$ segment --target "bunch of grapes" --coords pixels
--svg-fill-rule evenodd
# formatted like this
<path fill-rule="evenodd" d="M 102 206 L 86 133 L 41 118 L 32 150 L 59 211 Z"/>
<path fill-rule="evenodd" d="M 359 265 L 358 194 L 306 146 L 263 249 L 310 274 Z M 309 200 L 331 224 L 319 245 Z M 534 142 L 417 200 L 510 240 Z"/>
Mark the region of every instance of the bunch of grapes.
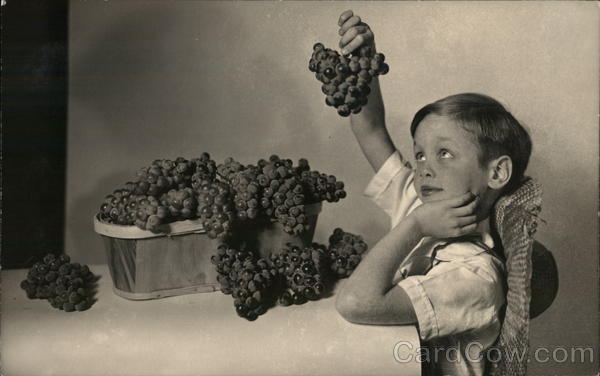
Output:
<path fill-rule="evenodd" d="M 233 288 L 238 278 L 238 274 L 244 262 L 248 260 L 252 261 L 255 257 L 251 252 L 243 250 L 237 250 L 222 242 L 217 248 L 217 251 L 215 255 L 211 256 L 211 261 L 215 266 L 218 274 L 217 279 L 224 294 L 230 294 L 233 292 Z"/>
<path fill-rule="evenodd" d="M 141 168 L 137 173 L 136 188 L 134 192 L 137 194 L 157 197 L 171 189 L 179 186 L 172 177 L 172 172 L 176 163 L 169 160 L 155 160 L 150 167 Z M 183 181 L 181 184 L 185 184 Z"/>
<path fill-rule="evenodd" d="M 149 204 L 148 200 L 152 199 L 156 201 L 155 197 L 142 194 L 133 194 L 134 191 L 126 189 L 116 189 L 113 193 L 106 196 L 103 203 L 100 208 L 99 218 L 105 222 L 123 225 L 128 225 L 139 224 L 142 219 L 144 226 L 139 226 L 144 228 L 148 215 L 154 214 L 143 215 L 138 211 L 145 208 L 146 204 Z M 138 184 L 136 183 L 127 183 L 127 187 L 131 184 Z"/>
<path fill-rule="evenodd" d="M 263 159 L 258 161 L 257 166 L 251 165 L 243 167 L 230 162 L 234 169 L 222 167 L 228 177 L 235 192 L 234 202 L 240 220 L 251 219 L 262 217 L 270 218 L 275 217 L 283 226 L 285 232 L 299 234 L 307 229 L 306 218 L 304 211 L 305 199 L 304 188 L 290 159 L 281 159 L 276 155 L 272 155 L 268 161 Z"/>
<path fill-rule="evenodd" d="M 130 214 L 132 211 L 130 207 L 131 203 L 134 202 L 133 207 L 137 205 L 136 195 L 132 195 L 130 190 L 126 189 L 116 189 L 113 193 L 106 196 L 100 207 L 100 219 L 110 223 L 114 223 L 124 225 L 131 225 L 135 220 L 135 214 Z"/>
<path fill-rule="evenodd" d="M 323 246 L 314 243 L 309 247 L 302 248 L 289 244 L 281 250 L 279 254 L 271 254 L 270 257 L 279 272 L 285 279 L 287 290 L 282 293 L 279 299 L 280 304 L 286 306 L 292 304 L 301 304 L 309 300 L 314 300 L 319 299 L 324 291 L 327 280 L 328 260 Z"/>
<path fill-rule="evenodd" d="M 88 309 L 92 303 L 92 286 L 95 281 L 95 277 L 86 265 L 81 265 L 77 263 L 70 263 L 70 259 L 68 255 L 63 254 L 56 257 L 52 254 L 48 254 L 44 257 L 42 262 L 35 263 L 28 272 L 26 279 L 22 281 L 20 285 L 30 299 L 47 299 L 53 307 L 59 309 L 69 312 L 77 310 L 82 311 Z"/>
<path fill-rule="evenodd" d="M 99 218 L 105 222 L 123 225 L 135 225 L 142 229 L 156 232 L 160 231 L 160 225 L 169 222 L 194 218 L 197 214 L 197 206 L 196 195 L 192 189 L 193 185 L 214 181 L 217 171 L 216 163 L 210 159 L 209 153 L 203 153 L 201 157 L 189 161 L 182 157 L 178 157 L 175 161 L 165 159 L 153 161 L 150 167 L 140 169 L 137 174 L 137 181 L 125 183 L 125 188 L 115 190 L 113 194 L 107 195 L 100 209 Z"/>
<path fill-rule="evenodd" d="M 336 177 L 332 175 L 328 175 L 317 171 L 303 171 L 301 174 L 301 179 L 307 189 L 310 201 L 319 202 L 323 201 L 336 202 L 346 197 L 346 193 L 344 189 L 344 183 L 341 181 L 337 181 Z"/>
<path fill-rule="evenodd" d="M 182 220 L 189 219 L 196 216 L 196 211 L 198 204 L 196 200 L 196 195 L 192 188 L 186 187 L 178 190 L 172 189 L 162 196 L 161 197 L 161 207 L 168 209 L 168 214 L 171 218 L 175 218 L 177 220 Z M 166 218 L 166 216 L 160 216 L 157 209 L 157 216 L 162 219 Z M 160 205 L 158 209 L 161 209 Z"/>
<path fill-rule="evenodd" d="M 163 224 L 180 220 L 200 218 L 210 238 L 222 238 L 229 233 L 235 222 L 249 220 L 266 222 L 272 220 L 278 221 L 287 233 L 297 235 L 309 229 L 305 206 L 325 201 L 336 202 L 345 197 L 344 184 L 333 176 L 311 171 L 307 159 L 300 159 L 296 167 L 290 159 L 283 159 L 273 154 L 268 160 L 260 159 L 256 165 L 244 165 L 229 157 L 219 166 L 211 159 L 209 153 L 203 153 L 201 157 L 190 160 L 180 157 L 173 161 L 168 159 L 154 160 L 151 166 L 140 170 L 136 181 L 126 183 L 124 188 L 115 191 L 106 197 L 100 209 L 99 218 L 105 222 L 122 225 L 135 225 L 144 230 L 159 232 L 164 228 Z"/>
<path fill-rule="evenodd" d="M 130 190 L 126 189 L 118 189 L 111 194 L 106 196 L 104 201 L 100 208 L 100 219 L 106 222 L 121 225 L 136 225 L 142 229 L 156 229 L 160 224 L 168 221 L 170 214 L 166 207 L 162 207 L 158 200 L 153 196 L 132 194 Z"/>
<path fill-rule="evenodd" d="M 168 159 L 156 160 L 152 162 L 151 166 L 140 169 L 137 174 L 137 181 L 126 183 L 128 189 L 136 194 L 152 196 L 157 198 L 171 189 L 183 189 L 192 186 L 196 181 L 210 180 L 214 180 L 217 170 L 216 163 L 211 159 L 209 153 L 202 153 L 201 158 L 196 158 L 190 161 L 182 157 L 178 157 L 173 161 Z"/>
<path fill-rule="evenodd" d="M 279 191 L 280 187 L 284 184 L 286 180 L 294 176 L 294 170 L 292 167 L 292 161 L 288 159 L 281 159 L 276 155 L 271 155 L 268 161 L 263 159 L 259 160 L 257 164 L 260 170 L 257 180 L 258 184 L 262 187 L 262 194 L 260 202 L 262 209 L 268 217 L 276 216 L 275 212 L 276 208 L 285 200 L 275 200 L 274 197 Z"/>
<path fill-rule="evenodd" d="M 169 160 L 164 160 L 160 163 L 164 166 L 162 171 L 165 171 L 167 179 L 170 182 L 169 187 L 171 189 L 183 189 L 189 186 L 195 171 L 195 165 L 193 162 L 189 161 L 182 157 L 178 157 L 173 163 Z"/>
<path fill-rule="evenodd" d="M 153 196 L 138 196 L 134 204 L 130 204 L 132 212 L 134 209 L 136 218 L 133 224 L 134 224 L 141 229 L 148 230 L 156 232 L 159 231 L 159 226 L 166 221 L 166 219 L 169 215 L 169 211 L 165 205 L 161 205 L 157 199 Z"/>
<path fill-rule="evenodd" d="M 367 105 L 367 97 L 371 91 L 369 84 L 373 77 L 388 73 L 389 67 L 385 62 L 385 56 L 380 53 L 373 53 L 373 49 L 369 46 L 364 46 L 359 49 L 357 54 L 344 56 L 320 43 L 316 43 L 313 48 L 313 52 L 309 64 L 309 70 L 315 73 L 316 78 L 323 83 L 322 90 L 326 97 L 326 104 L 335 107 L 340 115 L 346 117 L 353 113 L 360 113 L 362 106 Z"/>
<path fill-rule="evenodd" d="M 162 224 L 176 220 L 189 218 L 195 214 L 196 202 L 192 192 L 190 188 L 178 189 L 180 190 L 172 189 L 161 196 L 160 200 L 153 196 L 147 196 L 143 195 L 134 197 L 127 206 L 128 215 L 133 222 L 125 224 L 134 224 L 141 229 L 159 233 Z"/>
<path fill-rule="evenodd" d="M 261 192 L 261 188 L 257 181 L 257 176 L 259 175 L 259 171 L 257 167 L 252 165 L 248 165 L 243 169 L 230 175 L 230 182 L 234 195 L 234 204 L 237 211 L 238 219 L 242 221 L 249 219 L 256 219 L 260 213 L 259 203 Z"/>
<path fill-rule="evenodd" d="M 229 157 L 224 160 L 225 161 L 217 166 L 217 174 L 224 180 L 230 182 L 233 177 L 236 173 L 242 171 L 245 167 L 244 165 L 230 157 Z"/>
<path fill-rule="evenodd" d="M 277 283 L 277 273 L 270 262 L 261 258 L 257 259 L 254 252 L 233 249 L 225 244 L 220 244 L 217 250 L 217 254 L 210 259 L 216 266 L 218 274 L 217 280 L 220 284 L 222 292 L 226 294 L 231 294 L 234 299 L 234 305 L 238 315 L 250 321 L 265 313 L 274 300 Z"/>
<path fill-rule="evenodd" d="M 357 235 L 344 231 L 340 228 L 336 228 L 333 233 L 329 238 L 329 245 L 328 249 L 331 262 L 331 270 L 340 278 L 348 278 L 360 262 L 368 247 L 360 235 Z"/>
<path fill-rule="evenodd" d="M 191 182 L 190 186 L 197 191 L 204 185 L 211 182 L 215 181 L 217 177 L 218 168 L 215 161 L 211 159 L 209 153 L 203 152 L 200 158 L 195 158 L 191 160 L 194 171 L 193 175 L 191 177 Z"/>
<path fill-rule="evenodd" d="M 213 239 L 218 238 L 222 238 L 229 234 L 235 220 L 236 215 L 234 208 L 231 188 L 228 184 L 219 181 L 205 182 L 197 191 L 197 199 L 198 203 L 196 215 L 200 218 L 208 236 Z"/>
<path fill-rule="evenodd" d="M 260 169 L 252 165 L 245 166 L 231 158 L 227 158 L 224 162 L 217 167 L 218 174 L 222 178 L 231 186 L 233 194 L 233 200 L 238 219 L 243 221 L 247 219 L 255 219 L 261 214 L 260 205 L 260 197 L 262 188 L 258 183 L 257 177 L 260 173 Z"/>
<path fill-rule="evenodd" d="M 298 177 L 294 176 L 287 179 L 279 187 L 274 195 L 272 200 L 274 208 L 274 213 L 277 221 L 281 223 L 285 232 L 292 234 L 300 234 L 309 228 L 305 212 L 305 200 L 304 187 Z"/>
<path fill-rule="evenodd" d="M 262 188 L 261 207 L 267 216 L 272 216 L 283 225 L 284 231 L 291 234 L 300 234 L 308 229 L 305 206 L 323 201 L 336 202 L 345 197 L 346 193 L 343 189 L 343 182 L 338 182 L 334 176 L 321 174 L 317 171 L 311 171 L 308 161 L 304 159 L 300 159 L 295 167 L 290 159 L 282 159 L 273 154 L 268 161 L 261 159 L 258 163 L 260 172 L 257 178 L 258 184 Z"/>
<path fill-rule="evenodd" d="M 282 159 L 275 155 L 271 155 L 269 161 L 261 160 L 258 163 L 261 173 L 257 178 L 259 184 L 263 189 L 261 200 L 261 205 L 269 216 L 273 216 L 283 225 L 286 232 L 297 234 L 302 232 L 308 228 L 305 224 L 304 205 L 307 204 L 304 192 L 304 188 L 300 183 L 298 172 L 298 168 L 293 167 L 293 162 L 289 159 Z M 300 222 L 298 222 L 298 217 L 302 215 Z"/>
<path fill-rule="evenodd" d="M 360 236 L 348 233 L 337 227 L 329 238 L 329 247 L 315 243 L 305 247 L 301 247 L 288 243 L 279 252 L 270 254 L 266 259 L 258 258 L 257 253 L 246 250 L 244 246 L 235 248 L 223 243 L 218 246 L 216 254 L 211 257 L 211 262 L 216 266 L 217 278 L 223 293 L 232 295 L 237 314 L 251 321 L 264 313 L 276 301 L 283 306 L 302 304 L 310 300 L 319 300 L 337 279 L 348 277 L 361 260 L 368 247 Z M 259 166 L 265 163 L 259 161 Z"/>
<path fill-rule="evenodd" d="M 303 172 L 312 170 L 310 168 L 309 161 L 304 158 L 300 158 L 296 167 L 295 166 L 295 171 L 296 175 L 301 176 Z"/>
<path fill-rule="evenodd" d="M 272 303 L 273 299 L 273 290 L 270 288 L 276 283 L 276 275 L 273 274 L 273 270 L 265 259 L 260 258 L 254 262 L 252 261 L 245 261 L 242 266 L 243 270 L 238 276 L 237 282 L 233 289 L 232 295 L 234 299 L 234 305 L 239 316 L 251 321 L 255 320 L 258 316 L 264 314 Z"/>

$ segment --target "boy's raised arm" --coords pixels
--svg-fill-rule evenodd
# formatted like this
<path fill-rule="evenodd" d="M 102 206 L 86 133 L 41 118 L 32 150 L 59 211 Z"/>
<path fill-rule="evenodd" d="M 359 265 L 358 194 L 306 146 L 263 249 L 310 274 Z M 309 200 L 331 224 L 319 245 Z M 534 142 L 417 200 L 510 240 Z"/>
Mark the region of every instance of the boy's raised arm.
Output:
<path fill-rule="evenodd" d="M 378 171 L 385 161 L 396 149 L 385 126 L 385 111 L 378 80 L 375 76 L 371 82 L 371 92 L 368 99 L 368 103 L 362 109 L 360 113 L 351 115 L 351 124 L 352 130 L 364 154 L 374 170 Z M 340 27 L 339 34 L 341 35 L 340 46 L 343 54 L 347 54 L 365 45 L 371 45 L 375 51 L 374 35 L 369 26 L 361 21 L 360 17 L 354 14 L 350 9 L 341 14 L 338 23 Z"/>

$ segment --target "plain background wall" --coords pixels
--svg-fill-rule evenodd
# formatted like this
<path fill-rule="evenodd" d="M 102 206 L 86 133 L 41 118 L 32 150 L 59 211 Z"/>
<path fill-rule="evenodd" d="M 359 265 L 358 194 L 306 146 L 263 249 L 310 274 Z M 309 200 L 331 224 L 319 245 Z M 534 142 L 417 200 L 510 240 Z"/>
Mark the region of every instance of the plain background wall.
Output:
<path fill-rule="evenodd" d="M 363 235 L 372 246 L 389 227 L 387 216 L 361 194 L 373 173 L 349 130 L 349 122 L 325 105 L 319 84 L 307 68 L 313 44 L 319 40 L 329 47 L 338 47 L 337 18 L 341 11 L 351 7 L 373 27 L 379 51 L 385 53 L 391 69 L 382 80 L 388 127 L 399 149 L 411 156 L 408 126 L 413 114 L 423 105 L 450 94 L 469 91 L 486 93 L 502 101 L 530 130 L 535 147 L 528 173 L 538 179 L 544 188 L 543 224 L 537 238 L 554 253 L 560 270 L 560 291 L 552 307 L 531 323 L 531 348 L 579 346 L 595 348 L 594 361 L 598 359 L 598 61 L 598 7 L 594 2 L 501 3 L 437 2 L 414 3 L 224 2 L 160 1 L 102 2 L 72 1 L 70 12 L 69 107 L 66 251 L 81 263 L 105 263 L 102 243 L 92 228 L 92 219 L 104 196 L 135 176 L 135 170 L 158 158 L 195 157 L 206 150 L 219 162 L 229 155 L 247 164 L 274 153 L 293 159 L 308 157 L 312 167 L 335 175 L 346 183 L 349 197 L 337 204 L 326 204 L 320 217 L 315 240 L 323 242 L 336 226 Z M 588 363 L 551 362 L 531 365 L 531 374 L 593 374 L 598 367 Z"/>

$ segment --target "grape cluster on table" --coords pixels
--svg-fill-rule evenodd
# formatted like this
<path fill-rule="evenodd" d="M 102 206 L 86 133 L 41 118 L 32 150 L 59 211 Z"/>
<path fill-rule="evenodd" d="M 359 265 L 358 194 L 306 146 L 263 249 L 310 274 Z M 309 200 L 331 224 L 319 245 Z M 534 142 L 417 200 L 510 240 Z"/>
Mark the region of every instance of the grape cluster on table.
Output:
<path fill-rule="evenodd" d="M 326 97 L 325 101 L 327 105 L 335 107 L 339 115 L 345 117 L 359 113 L 364 105 L 368 102 L 367 98 L 371 91 L 369 85 L 374 77 L 388 73 L 389 67 L 385 60 L 385 55 L 381 53 L 374 53 L 372 46 L 364 46 L 358 49 L 357 53 L 352 55 L 341 55 L 336 51 L 326 47 L 321 43 L 316 43 L 313 47 L 313 52 L 309 64 L 309 69 L 322 84 L 322 90 Z"/>
<path fill-rule="evenodd" d="M 274 300 L 274 288 L 277 283 L 277 272 L 272 263 L 262 258 L 258 258 L 254 252 L 234 249 L 223 243 L 218 246 L 216 254 L 211 257 L 211 261 L 216 267 L 218 274 L 217 279 L 224 294 L 231 294 L 234 299 L 234 306 L 238 315 L 251 321 L 255 320 L 258 316 L 265 313 Z"/>
<path fill-rule="evenodd" d="M 288 306 L 295 304 L 303 304 L 311 300 L 318 300 L 331 290 L 336 280 L 350 276 L 359 263 L 366 250 L 366 245 L 360 236 L 342 230 L 338 227 L 329 238 L 330 242 L 329 246 L 314 243 L 303 248 L 288 243 L 279 250 L 270 254 L 265 258 L 260 258 L 257 252 L 246 249 L 237 249 L 225 243 L 220 244 L 211 259 L 218 273 L 217 280 L 223 293 L 232 295 L 234 299 L 234 306 L 238 315 L 252 322 L 274 305 Z M 349 261 L 337 267 L 340 257 L 346 257 Z"/>
<path fill-rule="evenodd" d="M 29 270 L 26 279 L 21 282 L 20 286 L 26 293 L 28 298 L 33 299 L 46 299 L 53 307 L 67 312 L 87 310 L 91 306 L 93 301 L 92 296 L 96 278 L 90 270 L 88 266 L 77 263 L 71 263 L 68 255 L 62 254 L 57 257 L 53 254 L 47 254 L 43 259 L 43 261 L 35 263 Z"/>
<path fill-rule="evenodd" d="M 345 232 L 340 228 L 336 228 L 333 233 L 329 238 L 329 257 L 331 261 L 331 271 L 341 278 L 348 277 L 360 262 L 368 247 L 361 236 Z"/>
<path fill-rule="evenodd" d="M 159 233 L 164 230 L 164 224 L 188 219 L 199 219 L 209 237 L 223 239 L 234 231 L 236 226 L 247 221 L 271 220 L 279 222 L 287 233 L 297 235 L 309 229 L 306 206 L 324 201 L 335 202 L 346 197 L 343 182 L 330 175 L 311 169 L 306 159 L 300 159 L 295 166 L 291 160 L 273 155 L 254 164 L 245 165 L 231 158 L 225 159 L 223 163 L 217 164 L 208 153 L 202 153 L 201 157 L 190 160 L 180 157 L 174 160 L 165 159 L 153 161 L 150 167 L 139 169 L 136 181 L 127 182 L 125 186 L 106 196 L 100 208 L 99 219 L 105 222 L 120 225 L 135 225 L 141 229 Z"/>
<path fill-rule="evenodd" d="M 278 271 L 285 281 L 286 289 L 279 298 L 279 303 L 285 306 L 293 304 L 300 304 L 310 300 L 315 300 L 321 297 L 325 289 L 325 284 L 327 281 L 327 267 L 329 262 L 324 247 L 315 243 L 310 246 L 302 248 L 288 244 L 276 255 L 272 254 L 271 257 Z"/>

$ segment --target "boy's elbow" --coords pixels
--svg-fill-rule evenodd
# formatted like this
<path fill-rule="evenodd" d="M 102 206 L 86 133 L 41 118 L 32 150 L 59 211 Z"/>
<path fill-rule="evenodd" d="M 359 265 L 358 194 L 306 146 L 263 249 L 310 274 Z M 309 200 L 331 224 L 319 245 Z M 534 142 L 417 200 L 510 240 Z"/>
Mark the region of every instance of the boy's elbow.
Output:
<path fill-rule="evenodd" d="M 364 318 L 363 305 L 356 295 L 352 293 L 344 293 L 338 295 L 335 303 L 336 309 L 341 316 L 348 321 L 354 323 L 362 323 Z"/>
<path fill-rule="evenodd" d="M 398 301 L 397 296 L 392 296 L 386 295 L 379 297 L 361 296 L 349 290 L 338 293 L 335 303 L 336 311 L 346 320 L 352 323 L 359 324 L 394 325 L 416 324 L 417 320 L 411 303 L 407 296 L 406 301 Z M 390 303 L 390 299 L 395 300 Z"/>

